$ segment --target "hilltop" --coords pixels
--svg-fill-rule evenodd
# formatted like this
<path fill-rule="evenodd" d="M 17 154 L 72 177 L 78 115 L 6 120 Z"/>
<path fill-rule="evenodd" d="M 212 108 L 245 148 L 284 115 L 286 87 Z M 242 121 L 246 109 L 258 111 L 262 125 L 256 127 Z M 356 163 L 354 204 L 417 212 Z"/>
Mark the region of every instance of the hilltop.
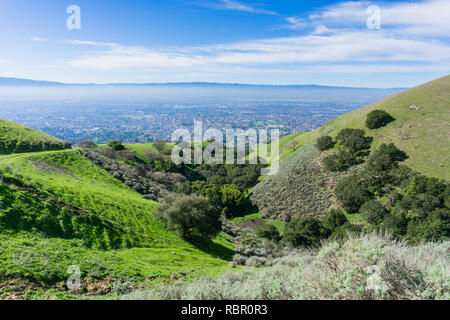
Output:
<path fill-rule="evenodd" d="M 282 160 L 302 149 L 305 145 L 314 144 L 317 138 L 324 135 L 336 136 L 338 132 L 344 128 L 366 129 L 365 124 L 367 114 L 376 109 L 384 110 L 393 116 L 396 120 L 385 127 L 371 131 L 370 135 L 374 137 L 373 150 L 383 143 L 393 143 L 408 154 L 409 158 L 405 164 L 425 175 L 450 180 L 450 160 L 449 156 L 450 134 L 450 75 L 388 97 L 370 105 L 333 119 L 318 129 L 295 138 L 296 150 L 285 148 L 280 155 Z"/>
<path fill-rule="evenodd" d="M 0 155 L 15 153 L 19 153 L 43 151 L 58 150 L 67 149 L 71 147 L 70 143 L 61 140 L 39 131 L 5 120 L 0 119 Z"/>

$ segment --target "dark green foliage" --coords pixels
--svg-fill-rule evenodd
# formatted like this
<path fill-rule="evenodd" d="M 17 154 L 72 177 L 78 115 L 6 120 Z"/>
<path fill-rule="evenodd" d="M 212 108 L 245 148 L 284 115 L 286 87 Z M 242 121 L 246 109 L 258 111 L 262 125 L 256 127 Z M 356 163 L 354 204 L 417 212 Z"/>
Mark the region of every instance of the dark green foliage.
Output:
<path fill-rule="evenodd" d="M 178 190 L 178 191 L 186 194 L 193 194 L 195 193 L 203 196 L 209 199 L 211 203 L 227 217 L 230 218 L 243 215 L 246 211 L 252 207 L 248 199 L 242 191 L 234 184 L 226 184 L 224 185 L 214 184 L 199 180 L 192 183 L 188 182 L 182 183 Z"/>
<path fill-rule="evenodd" d="M 323 136 L 318 139 L 316 143 L 316 147 L 321 151 L 329 150 L 330 149 L 334 147 L 335 143 L 335 142 L 331 137 L 327 135 L 328 136 Z"/>
<path fill-rule="evenodd" d="M 211 204 L 207 198 L 195 195 L 191 195 L 171 194 L 163 200 L 154 213 L 156 218 L 166 223 L 168 229 L 172 230 L 184 239 L 188 240 L 203 239 L 210 239 L 218 234 L 221 230 L 220 212 Z"/>
<path fill-rule="evenodd" d="M 332 232 L 337 228 L 349 222 L 348 221 L 342 210 L 340 210 L 332 209 L 322 220 L 323 226 L 328 229 Z"/>
<path fill-rule="evenodd" d="M 385 217 L 383 223 L 383 228 L 391 233 L 395 236 L 400 238 L 405 236 L 407 229 L 408 221 L 407 217 L 404 214 L 393 211 L 390 212 L 392 213 L 388 213 Z"/>
<path fill-rule="evenodd" d="M 409 222 L 407 229 L 407 235 L 409 239 L 413 242 L 430 241 L 445 240 L 450 238 L 450 210 L 446 208 L 441 208 L 443 209 L 436 210 L 430 213 L 426 218 L 422 219 L 414 219 Z"/>
<path fill-rule="evenodd" d="M 406 160 L 408 157 L 406 153 L 400 150 L 392 143 L 390 144 L 381 144 L 372 154 L 369 158 L 367 162 L 367 166 L 368 170 L 377 174 L 385 172 L 398 167 L 399 162 Z"/>
<path fill-rule="evenodd" d="M 379 201 L 375 200 L 371 200 L 366 202 L 361 206 L 360 211 L 362 215 L 366 220 L 368 222 L 372 224 L 377 225 L 381 223 L 388 212 L 385 208 Z"/>
<path fill-rule="evenodd" d="M 366 123 L 366 127 L 370 129 L 377 129 L 385 126 L 389 123 L 395 120 L 393 117 L 383 110 L 374 110 L 367 115 Z"/>
<path fill-rule="evenodd" d="M 449 193 L 450 188 L 448 184 L 446 185 L 443 181 L 436 178 L 431 178 L 419 175 L 414 175 L 411 179 L 409 183 L 408 182 L 407 194 L 427 194 L 439 198 L 442 204 L 444 203 L 446 199 L 450 196 Z"/>
<path fill-rule="evenodd" d="M 319 245 L 321 240 L 328 237 L 329 231 L 325 228 L 320 220 L 310 217 L 292 221 L 287 224 L 285 232 L 283 236 L 283 241 L 291 244 L 295 246 L 310 247 Z"/>
<path fill-rule="evenodd" d="M 361 226 L 356 225 L 352 224 L 349 222 L 337 227 L 332 233 L 329 238 L 331 240 L 343 240 L 347 239 L 349 234 L 355 234 L 360 233 L 362 229 Z"/>
<path fill-rule="evenodd" d="M 370 149 L 371 144 L 373 141 L 373 137 L 365 137 L 365 134 L 364 130 L 358 129 L 354 129 L 346 128 L 339 132 L 336 138 L 349 152 L 356 153 L 360 154 L 365 152 Z"/>
<path fill-rule="evenodd" d="M 371 137 L 365 137 L 365 133 L 364 130 L 356 129 L 349 129 L 347 128 L 340 131 L 337 136 L 336 140 L 340 142 L 341 147 L 339 151 L 324 158 L 322 162 L 327 170 L 331 172 L 345 171 L 351 167 L 364 162 L 365 159 L 368 154 L 373 138 Z"/>
<path fill-rule="evenodd" d="M 323 159 L 323 163 L 326 169 L 331 172 L 345 171 L 352 166 L 360 163 L 361 161 L 355 154 L 344 150 L 339 150 L 337 153 L 329 155 Z"/>
<path fill-rule="evenodd" d="M 345 210 L 349 213 L 357 213 L 362 205 L 371 198 L 371 194 L 367 188 L 363 183 L 358 175 L 351 175 L 353 176 L 346 177 L 339 181 L 335 189 L 335 194 L 338 199 Z"/>
<path fill-rule="evenodd" d="M 256 231 L 258 232 L 256 232 L 258 236 L 269 240 L 276 241 L 276 242 L 281 240 L 281 237 L 279 232 L 277 228 L 273 225 L 269 224 L 265 224 Z"/>
<path fill-rule="evenodd" d="M 113 140 L 109 142 L 107 146 L 111 148 L 115 151 L 119 151 L 124 150 L 126 149 L 124 145 L 120 142 L 116 140 Z"/>

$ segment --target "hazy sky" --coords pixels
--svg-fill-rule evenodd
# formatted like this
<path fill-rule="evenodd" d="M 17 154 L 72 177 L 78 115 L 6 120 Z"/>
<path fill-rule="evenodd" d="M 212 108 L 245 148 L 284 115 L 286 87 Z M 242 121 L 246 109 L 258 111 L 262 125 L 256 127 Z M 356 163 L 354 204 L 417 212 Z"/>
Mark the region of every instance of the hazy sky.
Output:
<path fill-rule="evenodd" d="M 274 84 L 314 84 L 375 87 L 409 87 L 450 73 L 450 0 L 367 2 L 280 0 L 135 0 L 131 1 L 107 0 L 0 0 L 0 76 L 6 76 L 67 82 L 158 82 L 199 81 Z M 68 29 L 67 19 L 77 12 L 67 13 L 67 8 L 73 4 L 80 8 L 80 29 Z M 76 14 L 69 25 L 75 28 L 78 21 Z"/>

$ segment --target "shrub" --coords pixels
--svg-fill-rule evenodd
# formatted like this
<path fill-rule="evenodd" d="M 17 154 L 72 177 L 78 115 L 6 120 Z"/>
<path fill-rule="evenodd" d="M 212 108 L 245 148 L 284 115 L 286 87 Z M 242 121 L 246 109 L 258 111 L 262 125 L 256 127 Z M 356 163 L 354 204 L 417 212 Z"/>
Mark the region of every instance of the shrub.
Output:
<path fill-rule="evenodd" d="M 382 110 L 374 110 L 367 115 L 366 123 L 366 127 L 370 129 L 375 129 L 380 128 L 395 120 L 393 117 L 386 112 Z"/>
<path fill-rule="evenodd" d="M 82 140 L 84 141 L 80 141 L 77 145 L 78 147 L 83 148 L 95 149 L 97 146 L 97 145 L 94 141 L 88 140 Z"/>
<path fill-rule="evenodd" d="M 128 161 L 132 162 L 136 161 L 136 157 L 134 153 L 128 150 L 121 150 L 117 152 L 117 156 L 120 158 L 125 159 L 123 160 Z"/>
<path fill-rule="evenodd" d="M 211 204 L 207 198 L 195 195 L 190 195 L 172 194 L 165 198 L 161 204 L 157 208 L 154 213 L 155 217 L 165 222 L 169 230 L 175 231 L 178 235 L 187 240 L 204 239 L 210 239 L 218 234 L 221 230 L 220 212 Z"/>
<path fill-rule="evenodd" d="M 167 142 L 163 140 L 159 140 L 153 143 L 153 147 L 154 147 L 159 151 L 161 152 L 165 150 Z"/>
<path fill-rule="evenodd" d="M 96 151 L 101 155 L 110 159 L 115 159 L 117 157 L 116 153 L 113 148 L 109 147 L 110 146 L 106 146 L 97 150 Z M 91 152 L 90 154 L 92 154 Z"/>
<path fill-rule="evenodd" d="M 331 172 L 341 171 L 345 171 L 352 166 L 357 164 L 361 162 L 361 160 L 358 160 L 355 154 L 342 150 L 341 149 L 338 153 L 330 155 L 324 158 L 322 162 L 327 170 Z"/>
<path fill-rule="evenodd" d="M 349 213 L 357 213 L 362 205 L 368 200 L 370 199 L 371 194 L 367 188 L 362 182 L 358 175 L 351 175 L 353 176 L 346 177 L 340 180 L 337 184 L 335 190 L 335 194 L 338 199 L 345 210 Z"/>
<path fill-rule="evenodd" d="M 256 233 L 257 233 L 258 236 L 269 240 L 275 241 L 279 241 L 281 238 L 280 234 L 278 230 L 274 225 L 266 224 L 265 225 L 259 228 Z"/>
<path fill-rule="evenodd" d="M 125 150 L 125 146 L 120 142 L 116 140 L 112 140 L 114 141 L 110 141 L 107 145 L 108 146 L 114 150 L 114 151 L 118 151 Z"/>
<path fill-rule="evenodd" d="M 392 234 L 397 237 L 402 237 L 406 234 L 408 221 L 404 215 L 393 212 L 391 212 L 386 215 L 383 222 L 383 228 Z"/>
<path fill-rule="evenodd" d="M 340 210 L 332 209 L 322 220 L 323 226 L 332 232 L 337 228 L 347 223 L 349 221 L 348 220 L 342 210 Z"/>
<path fill-rule="evenodd" d="M 349 151 L 353 153 L 363 153 L 370 149 L 371 144 L 373 141 L 373 137 L 365 137 L 365 133 L 364 130 L 358 129 L 353 129 L 348 128 L 341 130 L 338 134 L 336 139 Z"/>
<path fill-rule="evenodd" d="M 320 151 L 324 151 L 333 148 L 335 144 L 335 142 L 329 135 L 321 137 L 317 140 L 316 146 Z"/>
<path fill-rule="evenodd" d="M 398 163 L 407 159 L 408 157 L 405 152 L 400 150 L 392 143 L 388 144 L 381 144 L 372 154 L 369 158 L 367 162 L 367 168 L 371 171 L 377 173 L 382 173 L 390 170 L 394 168 L 398 167 Z"/>
<path fill-rule="evenodd" d="M 328 232 L 322 224 L 320 220 L 310 217 L 299 219 L 300 220 L 295 220 L 287 224 L 284 236 L 283 237 L 283 241 L 291 244 L 295 246 L 300 246 L 307 247 L 316 246 L 320 244 L 320 240 L 328 236 Z"/>
<path fill-rule="evenodd" d="M 370 200 L 362 205 L 360 209 L 360 212 L 362 215 L 369 223 L 377 225 L 381 223 L 388 212 L 380 202 L 376 200 Z"/>
<path fill-rule="evenodd" d="M 360 226 L 352 224 L 349 222 L 337 227 L 330 236 L 329 238 L 331 241 L 338 240 L 345 240 L 349 238 L 349 234 L 356 234 L 360 233 L 362 229 Z"/>
<path fill-rule="evenodd" d="M 450 209 L 444 208 L 432 212 L 424 219 L 415 219 L 410 221 L 407 228 L 407 235 L 410 240 L 415 243 L 425 241 L 430 241 L 445 240 L 450 238 Z"/>

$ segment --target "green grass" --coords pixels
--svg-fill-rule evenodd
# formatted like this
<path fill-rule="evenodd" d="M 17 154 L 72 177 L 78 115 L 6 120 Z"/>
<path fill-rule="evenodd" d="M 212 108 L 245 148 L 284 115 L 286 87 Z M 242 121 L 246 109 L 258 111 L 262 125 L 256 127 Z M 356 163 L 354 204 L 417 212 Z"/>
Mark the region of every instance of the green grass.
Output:
<path fill-rule="evenodd" d="M 147 200 L 86 159 L 76 150 L 57 151 L 6 156 L 0 160 L 0 174 L 7 184 L 0 184 L 0 278 L 6 276 L 21 279 L 28 279 L 49 285 L 48 290 L 55 290 L 55 284 L 66 279 L 65 271 L 68 265 L 82 264 L 82 272 L 87 277 L 96 277 L 98 269 L 102 270 L 96 279 L 115 278 L 146 281 L 150 284 L 166 281 L 174 274 L 195 278 L 201 274 L 214 274 L 227 268 L 234 252 L 233 242 L 222 233 L 213 242 L 198 244 L 187 243 L 165 229 L 162 224 L 153 218 L 152 212 L 158 203 Z M 122 239 L 124 246 L 108 248 L 104 243 L 105 232 L 112 239 Z M 23 257 L 32 257 L 30 261 L 23 261 Z M 73 232 L 66 231 L 72 227 L 78 229 Z"/>
<path fill-rule="evenodd" d="M 290 135 L 280 138 L 278 142 L 279 144 L 280 155 L 285 151 L 291 151 L 295 150 L 293 147 L 292 142 L 294 142 L 297 138 L 301 136 L 306 133 L 296 133 L 291 135 Z M 275 154 L 272 154 L 271 150 L 274 143 L 271 143 L 267 145 L 267 153 L 269 157 L 268 162 L 269 163 L 271 163 L 274 159 Z M 261 145 L 257 145 L 257 150 L 248 155 L 247 158 L 250 159 L 256 156 L 259 151 L 259 149 L 264 147 Z"/>
<path fill-rule="evenodd" d="M 286 149 L 281 154 L 282 159 L 286 158 L 308 144 L 315 143 L 318 137 L 326 135 L 336 136 L 339 131 L 345 128 L 358 128 L 365 129 L 368 134 L 374 137 L 373 149 L 383 143 L 393 143 L 408 154 L 410 158 L 404 163 L 413 169 L 426 175 L 447 180 L 450 180 L 450 159 L 449 155 L 450 135 L 450 114 L 449 110 L 450 102 L 450 75 L 406 91 L 393 95 L 373 104 L 349 113 L 332 120 L 320 128 L 312 132 L 296 137 L 295 140 L 298 145 L 295 151 Z M 376 109 L 381 109 L 392 115 L 396 120 L 385 127 L 375 130 L 368 130 L 365 126 L 367 114 Z M 420 110 L 410 110 L 411 105 L 419 106 Z"/>
<path fill-rule="evenodd" d="M 49 150 L 59 150 L 68 148 L 71 146 L 61 140 L 41 132 L 6 120 L 0 119 L 0 155 L 16 153 L 35 152 Z"/>
<path fill-rule="evenodd" d="M 0 278 L 13 279 L 28 280 L 41 290 L 34 290 L 31 296 L 40 295 L 45 295 L 74 298 L 71 293 L 65 290 L 65 281 L 69 275 L 67 271 L 69 266 L 74 265 L 79 266 L 83 285 L 90 282 L 103 282 L 109 287 L 117 280 L 130 281 L 135 285 L 149 287 L 163 283 L 171 282 L 181 277 L 188 281 L 207 275 L 215 275 L 228 269 L 228 263 L 207 254 L 193 247 L 141 248 L 135 248 L 115 250 L 99 250 L 86 248 L 79 239 L 67 240 L 55 238 L 45 238 L 41 236 L 27 233 L 11 234 L 0 234 Z M 0 298 L 8 292 L 0 291 Z M 227 241 L 219 240 L 222 244 Z M 88 294 L 93 292 L 84 292 Z"/>
<path fill-rule="evenodd" d="M 249 214 L 242 217 L 237 217 L 230 220 L 232 223 L 236 223 L 239 224 L 244 222 L 247 220 L 264 220 L 265 223 L 275 226 L 282 236 L 284 233 L 286 223 L 280 220 L 264 219 L 261 212 L 256 212 L 258 213 Z"/>
<path fill-rule="evenodd" d="M 237 217 L 232 219 L 231 222 L 234 223 L 240 223 L 246 220 L 255 219 L 262 219 L 262 216 L 260 212 L 256 213 L 254 213 L 246 215 L 242 217 Z"/>
<path fill-rule="evenodd" d="M 126 144 L 125 147 L 129 150 L 136 153 L 138 156 L 142 156 L 145 152 L 151 150 L 157 152 L 158 150 L 154 147 L 152 143 L 144 143 L 142 144 Z M 174 144 L 172 143 L 168 143 L 167 145 L 168 147 L 172 147 Z"/>

